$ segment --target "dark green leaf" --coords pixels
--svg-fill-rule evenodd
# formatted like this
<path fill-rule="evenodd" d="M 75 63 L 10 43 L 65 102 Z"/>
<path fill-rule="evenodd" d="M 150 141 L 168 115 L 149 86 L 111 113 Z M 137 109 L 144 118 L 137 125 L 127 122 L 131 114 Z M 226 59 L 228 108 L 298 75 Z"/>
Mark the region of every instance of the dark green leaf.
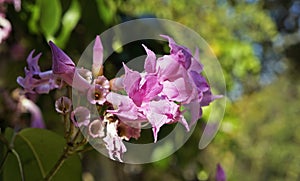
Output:
<path fill-rule="evenodd" d="M 36 180 L 41 180 L 52 168 L 62 153 L 65 143 L 64 139 L 60 136 L 50 131 L 42 129 L 29 128 L 23 130 L 17 134 L 14 144 L 14 148 L 19 155 L 22 163 L 24 172 L 25 180 L 35 181 Z M 78 155 L 73 155 L 65 161 L 61 168 L 53 178 L 53 180 L 81 180 L 81 163 Z M 10 155 L 5 165 L 3 173 L 3 180 L 20 180 L 20 175 L 18 171 L 18 167 L 16 158 L 12 155 Z"/>

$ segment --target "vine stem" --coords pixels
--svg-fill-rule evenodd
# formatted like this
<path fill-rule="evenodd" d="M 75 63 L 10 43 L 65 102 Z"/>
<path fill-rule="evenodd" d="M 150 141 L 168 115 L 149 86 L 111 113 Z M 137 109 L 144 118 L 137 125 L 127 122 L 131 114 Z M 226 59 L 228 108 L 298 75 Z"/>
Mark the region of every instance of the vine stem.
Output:
<path fill-rule="evenodd" d="M 69 148 L 67 145 L 64 149 L 63 153 L 57 161 L 56 163 L 50 171 L 46 176 L 44 179 L 46 181 L 50 181 L 57 172 L 61 167 L 67 158 L 71 155 L 70 152 Z"/>
<path fill-rule="evenodd" d="M 77 130 L 77 132 L 72 140 L 71 136 L 73 135 L 69 134 L 67 140 L 70 139 L 71 139 L 71 141 L 66 143 L 66 146 L 65 146 L 62 154 L 53 167 L 46 176 L 45 178 L 44 176 L 44 181 L 50 181 L 57 172 L 61 167 L 63 164 L 72 154 L 77 153 L 77 149 L 81 146 L 85 144 L 86 144 L 86 139 L 80 140 L 82 141 L 78 143 L 80 144 L 74 144 L 80 135 L 80 130 Z M 72 134 L 73 134 L 73 129 L 72 132 L 71 130 Z"/>

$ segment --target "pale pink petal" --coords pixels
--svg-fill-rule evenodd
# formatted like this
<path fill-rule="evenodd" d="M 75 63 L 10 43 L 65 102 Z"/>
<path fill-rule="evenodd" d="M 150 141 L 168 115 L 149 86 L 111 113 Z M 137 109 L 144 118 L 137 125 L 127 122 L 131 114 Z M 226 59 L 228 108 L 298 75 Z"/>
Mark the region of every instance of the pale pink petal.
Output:
<path fill-rule="evenodd" d="M 153 51 L 149 50 L 145 45 L 142 45 L 144 48 L 147 54 L 147 56 L 145 60 L 144 68 L 147 73 L 155 73 L 156 71 L 156 56 Z"/>
<path fill-rule="evenodd" d="M 100 36 L 96 36 L 95 43 L 94 41 L 93 54 L 93 62 L 92 66 L 93 74 L 97 76 L 100 75 L 102 75 L 103 71 L 102 69 L 103 65 L 103 46 L 101 42 Z"/>

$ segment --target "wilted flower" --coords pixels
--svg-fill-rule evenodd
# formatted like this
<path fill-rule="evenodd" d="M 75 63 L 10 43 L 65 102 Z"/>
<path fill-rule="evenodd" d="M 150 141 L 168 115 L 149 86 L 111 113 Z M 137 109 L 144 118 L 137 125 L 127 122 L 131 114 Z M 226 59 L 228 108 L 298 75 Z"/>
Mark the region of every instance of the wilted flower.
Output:
<path fill-rule="evenodd" d="M 57 112 L 63 114 L 68 114 L 66 113 L 70 112 L 72 104 L 72 101 L 67 97 L 64 96 L 60 97 L 60 98 L 56 100 L 55 104 L 55 108 Z"/>
<path fill-rule="evenodd" d="M 76 108 L 71 112 L 71 119 L 73 122 L 75 126 L 79 127 L 84 126 L 88 126 L 90 122 L 90 112 L 88 108 L 81 106 L 80 106 Z"/>
<path fill-rule="evenodd" d="M 121 137 L 119 137 L 117 127 L 119 122 L 120 121 L 108 118 L 112 115 L 108 114 L 104 119 L 104 122 L 106 122 L 106 135 L 103 139 L 103 140 L 108 151 L 109 157 L 114 160 L 117 158 L 118 160 L 122 161 L 122 157 L 123 153 L 127 150 L 123 142 Z"/>

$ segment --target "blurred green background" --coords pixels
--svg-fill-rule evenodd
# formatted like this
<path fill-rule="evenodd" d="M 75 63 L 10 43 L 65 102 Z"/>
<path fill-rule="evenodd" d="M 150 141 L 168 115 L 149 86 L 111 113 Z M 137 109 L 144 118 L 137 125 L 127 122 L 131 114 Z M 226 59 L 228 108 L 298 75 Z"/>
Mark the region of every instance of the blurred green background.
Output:
<path fill-rule="evenodd" d="M 98 34 L 117 24 L 134 19 L 151 17 L 164 18 L 180 23 L 194 30 L 208 42 L 223 68 L 227 86 L 227 105 L 224 119 L 217 135 L 205 150 L 199 150 L 197 146 L 207 116 L 200 120 L 192 136 L 186 144 L 172 156 L 158 162 L 142 165 L 131 165 L 114 162 L 93 150 L 82 154 L 83 177 L 84 181 L 101 180 L 105 181 L 130 180 L 185 180 L 189 181 L 200 180 L 213 180 L 217 163 L 223 165 L 229 181 L 280 180 L 300 180 L 300 120 L 300 80 L 299 76 L 300 60 L 300 1 L 294 0 L 281 1 L 275 0 L 156 0 L 149 1 L 129 0 L 92 0 L 88 1 L 80 0 L 23 0 L 21 9 L 18 13 L 11 4 L 5 5 L 6 11 L 6 18 L 11 22 L 12 30 L 9 37 L 0 44 L 0 85 L 1 95 L 0 116 L 1 126 L 9 120 L 13 120 L 13 111 L 7 104 L 4 97 L 10 94 L 17 87 L 16 78 L 24 75 L 23 69 L 26 65 L 26 57 L 32 49 L 43 53 L 40 62 L 41 70 L 47 70 L 51 68 L 51 52 L 47 43 L 50 38 L 69 55 L 76 62 L 85 48 Z M 42 95 L 38 97 L 37 104 L 41 107 L 48 129 L 62 134 L 60 118 L 54 110 L 54 102 L 60 93 L 53 92 L 49 95 Z M 137 53 L 132 48 L 130 52 L 122 50 L 115 53 L 112 59 L 117 59 L 119 63 L 131 54 Z M 108 62 L 106 73 L 108 77 L 112 76 L 121 65 Z M 157 45 L 157 52 L 162 47 Z"/>

